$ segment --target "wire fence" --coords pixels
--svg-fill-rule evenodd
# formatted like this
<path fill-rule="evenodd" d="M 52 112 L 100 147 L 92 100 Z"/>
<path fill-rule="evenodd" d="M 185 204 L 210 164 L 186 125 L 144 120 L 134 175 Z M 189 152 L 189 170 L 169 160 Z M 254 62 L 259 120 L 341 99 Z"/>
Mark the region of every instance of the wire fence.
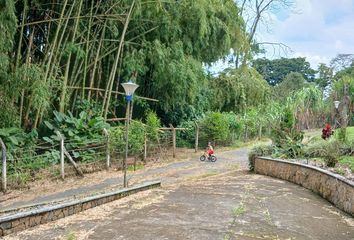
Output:
<path fill-rule="evenodd" d="M 20 188 L 26 185 L 30 181 L 40 178 L 60 178 L 61 174 L 61 152 L 66 151 L 79 168 L 85 173 L 93 172 L 107 168 L 107 159 L 109 154 L 109 166 L 117 170 L 122 169 L 125 155 L 125 140 L 120 137 L 104 135 L 90 139 L 72 139 L 68 138 L 63 140 L 64 151 L 61 147 L 60 141 L 56 141 L 46 142 L 42 141 L 26 149 L 22 148 L 13 150 L 6 151 L 7 167 L 7 181 L 11 188 Z M 152 162 L 161 161 L 165 158 L 173 156 L 172 151 L 174 142 L 172 131 L 159 131 L 158 140 L 153 141 L 145 137 L 144 148 L 138 152 L 129 152 L 128 165 Z M 65 176 L 75 175 L 75 168 L 66 158 L 64 166 Z M 0 172 L 3 176 L 3 172 L 1 169 Z"/>

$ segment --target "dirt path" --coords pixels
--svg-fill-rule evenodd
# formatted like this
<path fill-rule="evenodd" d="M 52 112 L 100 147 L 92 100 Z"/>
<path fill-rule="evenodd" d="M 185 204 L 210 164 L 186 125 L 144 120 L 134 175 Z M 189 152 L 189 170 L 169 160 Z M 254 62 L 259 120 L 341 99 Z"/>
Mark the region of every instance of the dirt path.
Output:
<path fill-rule="evenodd" d="M 131 176 L 130 184 L 144 180 L 162 179 L 162 188 L 140 193 L 81 213 L 10 236 L 4 239 L 132 239 L 261 239 L 289 239 L 354 240 L 354 220 L 350 217 L 310 191 L 296 185 L 283 181 L 259 175 L 251 174 L 246 171 L 247 163 L 247 148 L 221 153 L 217 162 L 201 162 L 195 157 L 187 161 L 171 163 L 160 167 L 148 169 Z"/>

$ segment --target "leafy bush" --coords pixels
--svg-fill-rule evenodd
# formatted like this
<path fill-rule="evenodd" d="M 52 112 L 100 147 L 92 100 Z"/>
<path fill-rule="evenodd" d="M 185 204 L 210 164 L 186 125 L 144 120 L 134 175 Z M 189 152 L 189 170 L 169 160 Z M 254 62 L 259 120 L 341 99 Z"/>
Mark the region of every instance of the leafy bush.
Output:
<path fill-rule="evenodd" d="M 129 152 L 136 155 L 142 153 L 144 149 L 145 133 L 145 127 L 143 123 L 139 121 L 132 121 L 129 126 Z"/>
<path fill-rule="evenodd" d="M 267 145 L 261 144 L 263 145 L 257 145 L 253 147 L 249 153 L 248 157 L 249 163 L 249 169 L 250 171 L 254 171 L 254 166 L 255 158 L 259 156 L 268 156 L 272 155 L 273 151 L 273 146 L 271 145 Z"/>
<path fill-rule="evenodd" d="M 157 142 L 159 137 L 159 129 L 161 125 L 160 119 L 158 118 L 156 113 L 151 111 L 148 111 L 146 115 L 146 132 L 148 140 L 152 141 L 153 142 Z"/>
<path fill-rule="evenodd" d="M 343 147 L 341 143 L 336 140 L 331 140 L 329 141 L 320 141 L 309 145 L 304 148 L 304 156 L 307 157 L 312 158 L 319 157 L 324 159 L 327 166 L 330 167 L 334 167 L 338 161 L 339 157 L 342 153 L 342 149 Z"/>
<path fill-rule="evenodd" d="M 125 148 L 125 140 L 124 133 L 125 135 L 124 125 L 121 126 L 113 127 L 109 129 L 109 136 L 110 142 L 109 140 L 110 146 L 110 152 L 123 152 L 123 151 Z"/>
<path fill-rule="evenodd" d="M 228 139 L 230 131 L 230 125 L 228 120 L 226 116 L 219 112 L 209 112 L 203 120 L 202 123 L 203 132 L 208 141 L 220 142 L 225 141 Z"/>
<path fill-rule="evenodd" d="M 348 141 L 347 135 L 346 132 L 347 134 L 347 129 L 345 128 L 340 128 L 336 130 L 336 135 L 335 135 L 337 140 L 339 140 L 339 141 L 344 143 Z"/>
<path fill-rule="evenodd" d="M 285 157 L 294 158 L 298 157 L 298 156 L 302 155 L 302 148 L 303 146 L 302 141 L 304 136 L 303 133 L 295 128 L 295 120 L 293 114 L 288 107 L 284 112 L 279 126 L 273 126 L 272 133 L 271 137 L 274 145 L 279 148 Z"/>
<path fill-rule="evenodd" d="M 129 126 L 129 140 L 128 147 L 129 153 L 135 155 L 139 155 L 144 150 L 145 132 L 145 127 L 143 123 L 139 121 L 132 121 Z M 110 148 L 111 152 L 124 153 L 126 144 L 125 137 L 125 125 L 120 125 L 122 126 L 112 127 L 109 132 L 110 140 Z"/>
<path fill-rule="evenodd" d="M 38 134 L 36 130 L 33 130 L 29 133 L 25 133 L 23 129 L 17 128 L 4 128 L 0 129 L 0 137 L 4 142 L 8 150 L 19 149 L 17 148 L 33 146 L 38 138 Z"/>
<path fill-rule="evenodd" d="M 102 139 L 103 129 L 111 126 L 106 123 L 102 117 L 96 117 L 92 116 L 85 112 L 81 112 L 78 119 L 74 117 L 71 112 L 68 112 L 68 115 L 55 111 L 54 112 L 54 119 L 51 121 L 44 121 L 45 125 L 50 130 L 52 135 L 49 137 L 42 137 L 45 141 L 51 144 L 60 140 L 56 133 L 57 130 L 63 135 L 65 139 L 70 141 L 66 146 L 67 149 L 71 149 L 76 147 L 78 145 L 87 143 L 92 142 L 93 139 Z"/>
<path fill-rule="evenodd" d="M 193 121 L 184 121 L 186 122 L 182 122 L 178 127 L 185 128 L 189 129 L 186 131 L 177 131 L 176 134 L 176 141 L 178 146 L 181 147 L 186 147 L 193 148 L 195 143 L 196 131 L 195 122 Z"/>
<path fill-rule="evenodd" d="M 240 135 L 243 127 L 242 123 L 239 119 L 237 115 L 232 112 L 228 112 L 230 113 L 223 113 L 228 122 L 229 126 L 230 135 L 229 135 L 231 142 L 234 142 L 236 139 L 237 135 Z"/>

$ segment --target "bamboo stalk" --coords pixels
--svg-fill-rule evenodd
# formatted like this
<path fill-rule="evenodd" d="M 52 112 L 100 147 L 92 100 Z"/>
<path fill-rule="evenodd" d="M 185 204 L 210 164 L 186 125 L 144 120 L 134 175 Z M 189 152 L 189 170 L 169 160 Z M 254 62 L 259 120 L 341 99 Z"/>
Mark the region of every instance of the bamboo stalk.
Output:
<path fill-rule="evenodd" d="M 106 118 L 107 120 L 107 115 L 112 91 L 114 79 L 115 77 L 118 64 L 125 36 L 130 20 L 135 3 L 135 0 L 134 0 L 131 5 L 125 22 L 118 49 L 115 59 L 114 65 L 111 72 L 109 81 L 106 89 L 105 96 L 103 100 L 102 114 L 105 120 Z"/>
<path fill-rule="evenodd" d="M 96 71 L 98 60 L 99 54 L 100 54 L 103 41 L 103 40 L 105 33 L 106 25 L 106 21 L 104 25 L 104 26 L 99 43 L 95 58 L 94 63 L 93 69 L 91 74 L 90 83 L 90 88 L 92 88 L 94 84 L 95 73 Z M 91 95 L 91 91 L 89 91 L 88 94 L 88 101 L 90 101 Z M 84 85 L 82 91 L 84 91 L 85 86 Z"/>
<path fill-rule="evenodd" d="M 19 66 L 21 53 L 22 42 L 23 38 L 24 27 L 25 26 L 21 26 L 18 46 L 16 57 L 15 68 L 16 71 L 18 67 Z M 24 6 L 22 16 L 22 25 L 24 24 L 26 18 L 27 4 L 27 0 L 24 0 Z"/>
<path fill-rule="evenodd" d="M 89 24 L 87 32 L 86 45 L 86 51 L 84 63 L 84 69 L 82 83 L 82 87 L 84 88 L 86 84 L 86 79 L 88 68 L 87 70 L 88 59 L 89 45 L 90 33 L 92 24 L 92 20 L 93 6 L 94 1 L 91 1 L 90 13 Z M 84 89 L 82 89 L 81 96 L 82 99 L 86 98 L 85 97 L 85 93 Z"/>
<path fill-rule="evenodd" d="M 54 54 L 53 53 L 57 45 L 61 46 L 60 45 L 61 40 L 58 45 L 57 41 L 58 42 L 59 31 L 63 31 L 61 37 L 63 36 L 66 28 L 66 26 L 63 30 L 61 27 L 62 23 L 62 19 L 64 15 L 68 0 L 65 0 L 60 16 L 60 18 L 56 31 L 54 38 L 53 43 L 50 48 L 48 56 L 48 62 L 46 62 L 46 69 L 44 79 L 43 81 L 46 82 L 49 77 L 50 70 L 54 68 L 54 65 L 52 68 L 52 62 Z M 41 105 L 37 110 L 36 112 L 35 121 L 32 128 L 36 128 L 36 127 L 38 123 L 39 115 L 41 111 Z M 29 104 L 26 115 L 26 119 L 28 118 L 32 103 L 34 95 L 32 94 L 29 101 Z M 69 14 L 71 14 L 72 8 L 71 9 L 71 10 Z"/>
<path fill-rule="evenodd" d="M 66 91 L 68 80 L 69 71 L 71 60 L 72 53 L 70 51 L 69 54 L 65 70 L 64 78 L 61 95 L 60 96 L 60 101 L 59 112 L 62 112 L 63 114 L 65 107 L 65 101 Z M 75 40 L 77 30 L 78 26 L 78 17 L 75 21 L 74 28 L 71 40 L 71 42 L 74 42 Z M 80 0 L 78 10 L 77 16 L 80 16 L 81 13 L 83 0 Z"/>
<path fill-rule="evenodd" d="M 59 20 L 73 20 L 86 18 L 90 18 L 90 16 L 77 16 L 79 17 L 74 17 L 54 18 L 47 20 L 43 20 L 35 21 L 18 25 L 18 27 L 21 27 L 35 25 L 44 23 L 59 22 L 61 21 Z M 106 20 L 109 19 L 114 20 L 118 20 L 122 22 L 124 22 L 126 14 L 103 14 L 99 15 L 94 15 L 93 17 L 98 19 L 101 18 Z"/>

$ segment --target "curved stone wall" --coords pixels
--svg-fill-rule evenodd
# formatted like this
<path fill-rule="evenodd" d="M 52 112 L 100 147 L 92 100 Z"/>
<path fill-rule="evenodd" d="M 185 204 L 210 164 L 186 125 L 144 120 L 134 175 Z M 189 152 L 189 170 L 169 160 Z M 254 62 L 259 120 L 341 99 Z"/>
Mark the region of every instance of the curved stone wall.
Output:
<path fill-rule="evenodd" d="M 254 172 L 260 174 L 265 175 L 285 180 L 295 183 L 313 191 L 313 192 L 317 193 L 335 205 L 335 206 L 353 216 L 354 216 L 354 183 L 341 176 L 317 167 L 298 163 L 262 157 L 258 157 L 255 159 Z"/>

